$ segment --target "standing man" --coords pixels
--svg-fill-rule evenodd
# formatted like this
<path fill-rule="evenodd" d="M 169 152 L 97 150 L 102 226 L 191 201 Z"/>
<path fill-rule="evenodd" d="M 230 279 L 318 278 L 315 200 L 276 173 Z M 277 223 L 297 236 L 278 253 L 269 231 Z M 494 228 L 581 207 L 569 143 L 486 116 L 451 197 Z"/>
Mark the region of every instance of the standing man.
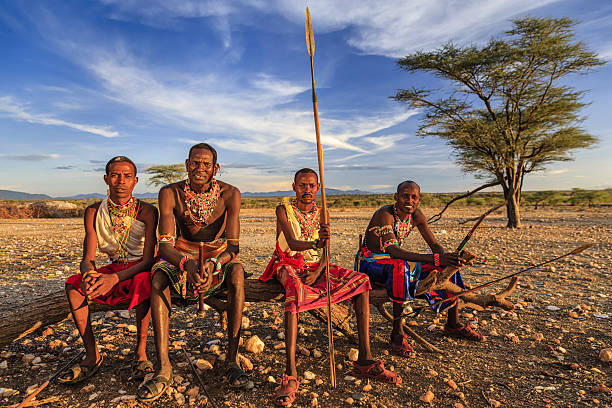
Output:
<path fill-rule="evenodd" d="M 315 204 L 315 198 L 319 188 L 318 177 L 314 170 L 306 168 L 298 171 L 294 177 L 293 189 L 297 197 L 291 201 L 287 200 L 276 208 L 277 230 L 276 248 L 272 258 L 260 279 L 265 282 L 275 277 L 286 290 L 284 319 L 286 348 L 286 365 L 280 388 L 276 392 L 274 403 L 278 406 L 290 406 L 294 401 L 299 385 L 295 357 L 298 328 L 298 313 L 317 308 L 327 306 L 325 260 L 320 257 L 318 250 L 325 247 L 330 237 L 330 226 L 321 224 L 321 209 Z M 383 361 L 374 361 L 370 350 L 369 335 L 369 292 L 371 288 L 367 275 L 340 267 L 329 263 L 330 275 L 331 303 L 336 303 L 346 300 L 352 301 L 356 312 L 359 342 L 359 350 L 358 361 L 354 364 L 353 375 L 362 378 L 370 378 L 389 383 L 400 383 L 401 379 L 397 374 L 384 368 Z"/>
<path fill-rule="evenodd" d="M 237 355 L 243 308 L 245 299 L 244 290 L 244 270 L 237 257 L 239 250 L 239 216 L 241 197 L 239 189 L 214 178 L 219 168 L 216 150 L 207 143 L 193 145 L 185 162 L 188 179 L 163 187 L 159 193 L 160 222 L 159 229 L 159 255 L 163 260 L 154 265 L 152 272 L 152 284 L 151 305 L 159 369 L 152 379 L 144 383 L 139 390 L 138 397 L 141 401 L 153 401 L 160 397 L 172 383 L 172 367 L 168 356 L 169 338 L 169 320 L 171 309 L 170 289 L 186 300 L 195 300 L 201 297 L 205 298 L 222 289 L 228 290 L 228 348 L 226 377 L 232 387 L 243 387 L 249 380 L 238 364 Z M 198 251 L 200 243 L 204 243 L 204 277 L 199 275 Z"/>
<path fill-rule="evenodd" d="M 84 360 L 70 369 L 59 381 L 72 384 L 84 381 L 94 375 L 99 369 L 102 363 L 102 357 L 97 348 L 91 324 L 88 302 L 92 301 L 110 305 L 129 302 L 129 309 L 136 308 L 137 338 L 134 363 L 132 365 L 132 378 L 141 378 L 153 370 L 153 365 L 146 357 L 146 341 L 149 322 L 150 273 L 154 258 L 158 212 L 155 206 L 141 201 L 132 196 L 132 192 L 138 180 L 136 166 L 130 159 L 124 156 L 118 156 L 111 159 L 106 165 L 106 172 L 104 179 L 109 188 L 107 198 L 86 208 L 84 215 L 85 234 L 83 255 L 80 265 L 80 274 L 73 275 L 67 280 L 65 288 L 72 315 L 85 347 L 86 355 Z M 98 269 L 95 264 L 96 248 L 110 257 L 111 263 Z"/>
<path fill-rule="evenodd" d="M 417 297 L 426 299 L 438 313 L 448 309 L 448 317 L 444 331 L 448 335 L 474 341 L 485 341 L 484 336 L 472 329 L 468 323 L 464 325 L 460 324 L 458 318 L 458 301 L 442 301 L 463 290 L 465 286 L 458 268 L 464 265 L 468 260 L 456 253 L 447 253 L 437 241 L 430 229 L 423 213 L 418 208 L 420 201 L 420 187 L 414 181 L 404 181 L 398 185 L 394 198 L 396 204 L 383 206 L 374 213 L 367 228 L 363 245 L 357 255 L 361 271 L 368 275 L 372 284 L 386 287 L 388 295 L 393 302 L 393 327 L 390 340 L 390 350 L 396 354 L 406 357 L 413 357 L 417 354 L 408 343 L 402 325 L 403 301 Z M 514 308 L 513 304 L 505 299 L 515 288 L 517 280 L 513 280 L 509 287 L 500 295 L 471 295 L 470 298 L 478 299 L 481 307 L 495 306 L 510 310 Z M 422 254 L 411 252 L 400 247 L 402 243 L 415 226 L 431 250 L 433 254 Z M 429 290 L 435 283 L 449 280 L 443 290 Z"/>

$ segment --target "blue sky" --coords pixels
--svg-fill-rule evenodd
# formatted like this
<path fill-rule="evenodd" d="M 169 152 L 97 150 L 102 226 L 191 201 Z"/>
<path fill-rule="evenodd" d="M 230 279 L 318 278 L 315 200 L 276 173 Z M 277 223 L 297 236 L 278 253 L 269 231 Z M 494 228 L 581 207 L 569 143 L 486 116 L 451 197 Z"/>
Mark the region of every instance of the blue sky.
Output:
<path fill-rule="evenodd" d="M 577 28 L 577 37 L 606 60 L 612 57 L 612 4 L 607 1 L 502 0 L 476 1 L 425 0 L 351 1 L 246 0 L 226 1 L 155 0 L 45 1 L 3 1 L 0 17 L 0 188 L 58 196 L 86 192 L 104 192 L 103 165 L 110 157 L 122 154 L 134 159 L 141 171 L 150 165 L 183 162 L 190 145 L 205 140 L 218 148 L 222 172 L 219 178 L 247 191 L 270 191 L 290 188 L 292 173 L 300 167 L 316 167 L 308 55 L 305 48 L 304 19 L 306 5 L 310 7 L 316 39 L 315 69 L 321 129 L 325 149 L 326 185 L 335 188 L 390 192 L 399 181 L 410 178 L 420 183 L 424 191 L 463 191 L 477 186 L 480 181 L 462 173 L 452 161 L 451 151 L 441 140 L 414 136 L 421 115 L 388 98 L 399 88 L 444 85 L 423 74 L 410 75 L 397 69 L 395 60 L 414 51 L 434 49 L 451 40 L 460 45 L 483 42 L 509 28 L 511 18 L 525 15 L 574 17 L 583 21 Z M 525 180 L 525 189 L 612 188 L 612 128 L 608 113 L 612 100 L 612 68 L 609 64 L 588 75 L 571 78 L 572 85 L 588 91 L 585 128 L 601 139 L 596 148 L 575 152 L 575 161 L 553 165 Z M 154 191 L 142 174 L 136 192 Z"/>

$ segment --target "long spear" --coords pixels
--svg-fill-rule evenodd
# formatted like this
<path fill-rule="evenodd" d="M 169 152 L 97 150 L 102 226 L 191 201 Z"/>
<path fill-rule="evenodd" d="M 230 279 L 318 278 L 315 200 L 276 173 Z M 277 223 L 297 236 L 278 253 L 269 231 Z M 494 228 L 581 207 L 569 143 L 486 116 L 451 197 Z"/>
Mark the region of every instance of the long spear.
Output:
<path fill-rule="evenodd" d="M 569 252 L 549 260 L 540 263 L 516 272 L 496 279 L 485 283 L 468 290 L 458 293 L 446 299 L 441 299 L 433 303 L 431 306 L 434 306 L 440 303 L 451 301 L 463 295 L 471 293 L 486 287 L 504 280 L 518 275 L 536 268 L 556 261 L 569 256 L 578 254 L 594 246 L 596 244 L 590 243 L 579 247 Z"/>
<path fill-rule="evenodd" d="M 315 50 L 315 45 L 314 36 L 311 19 L 308 6 L 306 12 L 305 31 L 307 48 L 310 59 L 312 90 L 312 96 L 317 148 L 317 153 L 321 190 L 323 220 L 323 224 L 328 225 L 329 221 L 324 180 L 324 169 L 323 154 L 320 133 L 314 73 L 314 69 L 313 58 Z M 330 278 L 329 271 L 329 239 L 323 250 L 323 256 L 326 262 L 327 311 L 328 346 L 330 365 L 330 380 L 332 389 L 336 387 L 335 364 L 333 334 L 333 330 L 331 318 Z"/>

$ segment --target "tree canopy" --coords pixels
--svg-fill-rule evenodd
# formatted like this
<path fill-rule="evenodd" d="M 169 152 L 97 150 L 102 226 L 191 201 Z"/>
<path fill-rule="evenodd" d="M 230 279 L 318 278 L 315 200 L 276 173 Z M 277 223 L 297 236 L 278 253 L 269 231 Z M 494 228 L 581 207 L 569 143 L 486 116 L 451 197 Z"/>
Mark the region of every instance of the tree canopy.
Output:
<path fill-rule="evenodd" d="M 568 18 L 554 18 L 524 17 L 513 20 L 513 27 L 500 38 L 492 38 L 485 45 L 460 47 L 450 43 L 430 52 L 419 51 L 397 61 L 401 69 L 409 72 L 424 71 L 451 82 L 450 88 L 434 90 L 416 87 L 398 90 L 393 99 L 423 110 L 424 116 L 418 131 L 421 136 L 436 136 L 446 140 L 453 148 L 456 161 L 464 171 L 500 184 L 507 200 L 508 227 L 520 227 L 520 195 L 525 175 L 544 168 L 550 162 L 572 160 L 571 150 L 592 146 L 598 139 L 581 127 L 584 91 L 574 89 L 566 80 L 568 74 L 583 74 L 605 63 L 579 41 L 575 40 L 574 28 L 577 22 Z"/>
<path fill-rule="evenodd" d="M 171 165 L 158 165 L 152 166 L 145 170 L 145 173 L 151 175 L 148 181 L 150 185 L 159 187 L 179 181 L 186 178 L 187 175 L 184 164 L 173 164 Z"/>

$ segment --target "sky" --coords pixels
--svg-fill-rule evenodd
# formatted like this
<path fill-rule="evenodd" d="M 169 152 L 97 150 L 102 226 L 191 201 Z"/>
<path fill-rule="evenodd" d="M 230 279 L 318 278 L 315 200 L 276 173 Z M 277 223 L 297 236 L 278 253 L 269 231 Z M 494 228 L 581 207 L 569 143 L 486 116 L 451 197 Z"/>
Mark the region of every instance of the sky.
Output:
<path fill-rule="evenodd" d="M 389 98 L 399 89 L 415 86 L 442 87 L 446 84 L 425 74 L 409 74 L 397 68 L 396 60 L 418 50 L 433 50 L 450 41 L 458 45 L 483 44 L 511 27 L 511 18 L 529 15 L 578 18 L 581 22 L 576 29 L 577 38 L 606 60 L 612 57 L 612 5 L 609 1 L 543 0 L 382 0 L 377 2 L 357 0 L 244 0 L 222 1 L 168 0 L 16 1 L 4 0 L 0 12 L 0 189 L 60 196 L 107 191 L 103 181 L 104 165 L 114 155 L 126 155 L 135 161 L 141 174 L 135 192 L 154 192 L 158 188 L 148 185 L 144 170 L 151 165 L 182 163 L 191 144 L 207 142 L 218 148 L 222 179 L 247 193 L 290 189 L 293 173 L 301 167 L 317 167 L 309 62 L 304 35 L 305 8 L 309 5 L 316 41 L 314 64 L 321 132 L 324 148 L 326 187 L 388 193 L 405 178 L 417 181 L 425 192 L 467 191 L 483 183 L 454 164 L 451 150 L 440 138 L 415 136 L 423 114 Z M 594 148 L 574 152 L 575 161 L 550 164 L 545 170 L 528 176 L 523 187 L 528 190 L 612 187 L 612 127 L 608 107 L 612 105 L 612 66 L 608 64 L 587 75 L 571 77 L 571 85 L 587 91 L 584 128 L 600 140 Z"/>

